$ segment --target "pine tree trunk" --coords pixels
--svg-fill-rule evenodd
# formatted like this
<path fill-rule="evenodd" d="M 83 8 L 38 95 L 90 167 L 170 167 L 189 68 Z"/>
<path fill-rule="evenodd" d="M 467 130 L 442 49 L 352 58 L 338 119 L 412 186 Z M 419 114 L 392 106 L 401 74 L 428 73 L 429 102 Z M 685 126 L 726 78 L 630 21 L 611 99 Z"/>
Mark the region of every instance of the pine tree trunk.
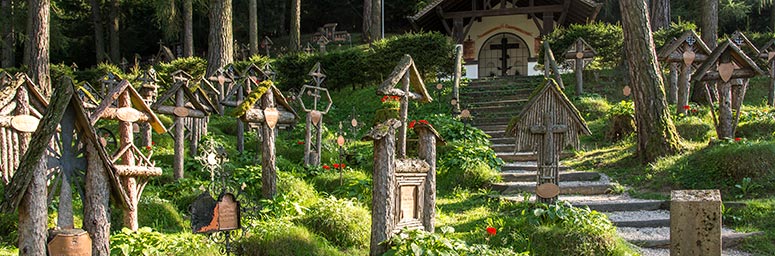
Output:
<path fill-rule="evenodd" d="M 2 57 L 0 66 L 4 68 L 15 67 L 15 30 L 13 18 L 14 16 L 13 8 L 13 4 L 12 0 L 2 0 L 0 3 L 0 17 L 2 20 L 2 36 L 3 40 L 2 49 Z"/>
<path fill-rule="evenodd" d="M 109 36 L 110 50 L 110 58 L 112 63 L 116 64 L 120 62 L 121 55 L 120 52 L 120 42 L 119 33 L 120 29 L 119 25 L 120 7 L 120 0 L 112 0 L 111 4 L 110 17 L 110 32 Z"/>
<path fill-rule="evenodd" d="M 648 18 L 647 6 L 644 0 L 638 1 L 619 1 L 621 13 L 624 36 L 626 58 L 629 65 L 630 82 L 633 88 L 633 96 L 635 104 L 635 113 L 638 141 L 638 155 L 643 162 L 650 162 L 661 156 L 677 153 L 680 149 L 677 133 L 669 115 L 663 83 L 660 73 Z"/>
<path fill-rule="evenodd" d="M 251 56 L 254 55 L 259 55 L 258 24 L 258 9 L 257 0 L 249 0 L 249 32 L 250 48 L 250 52 Z"/>
<path fill-rule="evenodd" d="M 370 40 L 375 41 L 382 39 L 382 26 L 383 28 L 382 19 L 382 5 L 384 4 L 384 0 L 372 0 L 372 9 L 370 19 L 371 19 L 370 34 Z"/>
<path fill-rule="evenodd" d="M 284 35 L 287 34 L 286 20 L 287 8 L 287 4 L 288 0 L 280 0 L 279 12 L 279 16 L 278 20 L 280 21 L 279 24 L 279 29 L 278 34 Z"/>
<path fill-rule="evenodd" d="M 109 200 L 109 182 L 103 162 L 99 157 L 97 149 L 91 142 L 85 142 L 86 152 L 86 157 L 88 165 L 88 169 L 86 173 L 85 186 L 84 211 L 83 227 L 89 234 L 92 240 L 92 255 L 110 255 L 110 222 L 109 213 L 110 209 Z"/>
<path fill-rule="evenodd" d="M 105 48 L 103 27 L 101 14 L 101 10 L 99 0 L 90 0 L 91 10 L 92 14 L 91 15 L 92 21 L 94 28 L 94 38 L 96 55 L 96 59 L 97 63 L 102 63 L 105 59 L 105 55 L 106 53 Z"/>
<path fill-rule="evenodd" d="M 30 0 L 28 3 L 28 35 L 29 39 L 26 46 L 25 63 L 29 68 L 27 72 L 29 77 L 38 85 L 44 95 L 50 95 L 52 91 L 49 73 L 49 37 L 50 7 L 50 0 Z"/>
<path fill-rule="evenodd" d="M 670 14 L 671 16 L 670 1 L 668 0 L 652 0 L 651 5 L 651 24 L 653 31 L 656 31 L 670 27 Z"/>
<path fill-rule="evenodd" d="M 19 242 L 18 246 L 19 250 L 19 255 L 29 255 L 33 256 L 46 255 L 47 220 L 46 193 L 46 162 L 44 156 L 37 164 L 33 173 L 32 178 L 19 207 L 19 231 L 18 235 Z"/>
<path fill-rule="evenodd" d="M 711 49 L 715 49 L 717 45 L 718 21 L 718 10 L 719 0 L 704 0 L 701 4 L 701 19 L 700 26 L 701 36 L 704 43 Z"/>
<path fill-rule="evenodd" d="M 225 66 L 233 61 L 233 39 L 232 16 L 232 0 L 211 0 L 209 8 L 210 29 L 209 36 L 209 40 L 207 56 L 208 65 L 207 70 L 207 76 L 214 74 L 220 68 Z"/>
<path fill-rule="evenodd" d="M 371 43 L 372 41 L 370 36 L 371 26 L 371 22 L 372 22 L 371 18 L 372 14 L 371 15 L 372 7 L 372 0 L 364 0 L 363 3 L 363 12 L 362 19 L 363 17 L 362 28 L 362 36 L 365 43 Z"/>
<path fill-rule="evenodd" d="M 193 38 L 193 0 L 183 0 L 183 16 L 184 20 L 183 24 L 184 28 L 183 47 L 183 57 L 189 57 L 194 55 Z"/>
<path fill-rule="evenodd" d="M 290 42 L 289 49 L 292 51 L 298 51 L 301 49 L 300 32 L 300 16 L 301 0 L 292 0 L 291 16 L 290 27 Z"/>

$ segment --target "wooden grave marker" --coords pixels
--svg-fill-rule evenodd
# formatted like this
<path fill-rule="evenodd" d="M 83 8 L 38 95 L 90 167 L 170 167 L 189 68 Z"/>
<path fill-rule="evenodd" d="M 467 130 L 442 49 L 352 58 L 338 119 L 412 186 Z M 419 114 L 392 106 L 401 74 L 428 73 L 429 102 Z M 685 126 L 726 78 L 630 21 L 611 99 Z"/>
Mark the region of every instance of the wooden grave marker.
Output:
<path fill-rule="evenodd" d="M 775 106 L 775 39 L 772 39 L 763 45 L 759 50 L 759 57 L 766 62 L 769 73 L 768 97 L 768 106 Z"/>
<path fill-rule="evenodd" d="M 425 87 L 422 77 L 418 71 L 412 58 L 409 54 L 404 56 L 385 81 L 377 88 L 377 94 L 381 96 L 396 96 L 401 97 L 399 113 L 400 120 L 403 124 L 399 129 L 397 148 L 397 156 L 402 158 L 406 156 L 406 142 L 408 111 L 408 104 L 410 100 L 414 100 L 424 103 L 428 103 L 433 100 Z M 403 84 L 401 88 L 395 88 L 399 81 Z"/>
<path fill-rule="evenodd" d="M 537 151 L 538 159 L 537 163 L 538 167 L 536 188 L 537 200 L 547 203 L 554 202 L 562 189 L 559 186 L 559 160 L 562 150 L 569 146 L 579 149 L 579 135 L 591 135 L 590 131 L 579 112 L 555 82 L 550 79 L 530 98 L 518 117 L 519 121 L 514 125 L 507 128 L 507 133 L 516 137 L 518 150 Z"/>
<path fill-rule="evenodd" d="M 728 38 L 744 52 L 744 53 L 750 57 L 754 57 L 759 54 L 759 49 L 741 32 L 737 30 Z M 749 82 L 749 78 L 739 78 L 731 81 L 732 89 L 732 109 L 739 109 L 748 86 Z"/>
<path fill-rule="evenodd" d="M 247 123 L 256 123 L 261 125 L 262 149 L 262 194 L 264 198 L 269 199 L 274 198 L 276 192 L 277 172 L 275 162 L 276 157 L 275 154 L 276 150 L 275 145 L 276 132 L 275 129 L 277 124 L 293 124 L 298 117 L 296 112 L 290 105 L 279 89 L 276 88 L 271 80 L 264 80 L 257 85 L 256 89 L 241 105 L 236 108 L 235 116 Z"/>
<path fill-rule="evenodd" d="M 209 233 L 234 230 L 242 228 L 241 223 L 241 217 L 240 204 L 236 199 L 235 195 L 231 193 L 225 192 L 220 195 L 217 201 L 213 199 L 209 192 L 204 192 L 191 204 L 192 226 L 193 233 Z"/>
<path fill-rule="evenodd" d="M 28 149 L 31 133 L 36 130 L 40 120 L 48 105 L 48 101 L 40 92 L 35 84 L 24 74 L 20 73 L 13 77 L 4 72 L 2 74 L 2 84 L 0 84 L 0 182 L 6 185 L 10 182 L 24 154 Z"/>
<path fill-rule="evenodd" d="M 736 101 L 741 103 L 745 93 L 745 89 L 740 90 L 738 94 L 733 96 L 732 79 L 747 78 L 765 74 L 734 42 L 729 39 L 723 42 L 712 52 L 707 61 L 702 64 L 697 70 L 692 78 L 693 81 L 698 82 L 716 81 L 718 94 L 719 106 L 718 117 L 714 116 L 718 138 L 734 138 L 735 129 L 739 120 L 740 110 L 741 104 L 737 104 L 733 107 L 733 102 Z M 733 108 L 737 113 L 737 115 L 733 115 Z M 716 70 L 711 70 L 714 66 Z M 733 101 L 733 97 L 738 99 Z"/>
<path fill-rule="evenodd" d="M 141 96 L 146 104 L 150 106 L 156 101 L 158 94 L 158 90 L 159 86 L 157 84 L 158 80 L 156 71 L 152 67 L 142 74 L 137 80 L 141 82 L 141 85 L 138 91 Z M 150 124 L 146 123 L 141 123 L 143 124 L 139 124 L 140 134 L 140 139 L 141 147 L 151 147 L 153 143 L 152 142 L 152 136 L 151 131 Z"/>
<path fill-rule="evenodd" d="M 597 54 L 596 50 L 592 47 L 582 38 L 578 38 L 569 48 L 566 52 L 564 56 L 567 62 L 571 62 L 573 66 L 576 80 L 576 95 L 579 96 L 583 93 L 583 71 L 586 66 L 594 60 L 594 58 Z"/>
<path fill-rule="evenodd" d="M 690 82 L 692 74 L 692 69 L 697 67 L 706 60 L 711 53 L 711 51 L 708 47 L 693 30 L 688 30 L 682 34 L 682 36 L 661 48 L 658 57 L 660 61 L 671 63 L 678 63 L 680 70 L 676 92 L 677 97 L 676 110 L 678 115 L 687 115 L 687 110 L 682 106 L 688 106 L 690 97 Z"/>
<path fill-rule="evenodd" d="M 110 158 L 118 176 L 120 176 L 122 188 L 128 196 L 128 203 L 125 207 L 123 220 L 124 226 L 132 230 L 138 230 L 137 209 L 140 196 L 150 177 L 162 175 L 162 169 L 155 166 L 155 162 L 150 161 L 153 151 L 146 155 L 134 144 L 133 123 L 149 123 L 155 132 L 164 134 L 167 130 L 156 115 L 127 80 L 122 80 L 119 84 L 111 89 L 99 106 L 90 116 L 90 121 L 93 125 L 101 119 L 118 121 L 119 150 Z M 135 112 L 138 117 L 135 122 L 121 120 L 116 113 L 120 111 Z"/>
<path fill-rule="evenodd" d="M 309 73 L 313 80 L 314 84 L 304 84 L 300 90 L 298 98 L 304 111 L 307 112 L 306 124 L 305 149 L 304 162 L 306 166 L 315 165 L 320 165 L 320 157 L 322 149 L 322 137 L 323 117 L 330 109 L 333 103 L 327 89 L 323 87 L 323 83 L 326 77 L 318 61 Z M 308 96 L 312 98 L 312 104 L 309 108 L 305 105 L 304 100 Z M 319 103 L 327 104 L 322 111 L 317 108 Z M 326 101 L 322 101 L 324 97 Z"/>

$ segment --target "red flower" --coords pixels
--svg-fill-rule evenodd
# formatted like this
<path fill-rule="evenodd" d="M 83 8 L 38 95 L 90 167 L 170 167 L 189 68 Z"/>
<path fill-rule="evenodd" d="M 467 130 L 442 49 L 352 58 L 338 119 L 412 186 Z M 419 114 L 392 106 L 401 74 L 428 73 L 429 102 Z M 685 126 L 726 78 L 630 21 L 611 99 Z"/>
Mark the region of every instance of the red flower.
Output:
<path fill-rule="evenodd" d="M 696 113 L 699 111 L 696 109 L 691 109 L 691 112 Z"/>
<path fill-rule="evenodd" d="M 335 169 L 339 169 L 340 167 L 341 166 L 337 163 L 334 163 L 333 166 Z"/>
<path fill-rule="evenodd" d="M 388 98 L 388 96 L 383 96 L 381 100 L 381 102 L 385 102 Z"/>
<path fill-rule="evenodd" d="M 733 140 L 737 141 L 741 141 L 741 138 L 739 137 L 737 137 Z"/>
<path fill-rule="evenodd" d="M 416 120 L 412 120 L 409 124 L 408 128 L 409 127 L 410 128 L 414 128 L 415 124 L 416 124 Z"/>
<path fill-rule="evenodd" d="M 492 227 L 488 227 L 487 226 L 486 231 L 489 235 L 493 236 L 497 234 L 497 232 L 496 228 Z"/>
<path fill-rule="evenodd" d="M 146 146 L 146 150 L 150 150 L 149 151 L 153 148 L 150 146 Z"/>
<path fill-rule="evenodd" d="M 398 101 L 402 98 L 399 96 L 391 96 L 391 99 L 395 101 Z"/>
<path fill-rule="evenodd" d="M 327 165 L 323 165 L 323 168 L 327 170 L 330 170 L 330 167 Z"/>
<path fill-rule="evenodd" d="M 686 110 L 690 110 L 692 108 L 688 105 L 686 105 L 682 107 Z"/>
<path fill-rule="evenodd" d="M 429 122 L 426 120 L 419 120 L 420 123 L 427 125 L 429 125 Z"/>
<path fill-rule="evenodd" d="M 304 144 L 304 141 L 298 141 L 297 144 L 300 145 Z"/>
<path fill-rule="evenodd" d="M 152 140 L 151 145 L 156 145 L 156 143 L 157 142 L 153 141 Z"/>
<path fill-rule="evenodd" d="M 343 163 L 341 165 L 340 163 L 340 167 L 343 169 L 344 169 L 346 165 Z"/>

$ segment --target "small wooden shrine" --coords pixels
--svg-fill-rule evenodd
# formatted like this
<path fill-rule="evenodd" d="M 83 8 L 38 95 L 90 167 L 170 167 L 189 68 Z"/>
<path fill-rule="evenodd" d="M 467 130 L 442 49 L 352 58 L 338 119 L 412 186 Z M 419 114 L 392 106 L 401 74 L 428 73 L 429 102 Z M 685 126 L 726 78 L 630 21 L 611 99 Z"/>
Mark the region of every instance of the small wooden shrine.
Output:
<path fill-rule="evenodd" d="M 692 69 L 697 67 L 708 58 L 712 51 L 708 47 L 694 31 L 690 30 L 683 33 L 682 36 L 661 48 L 658 54 L 658 59 L 664 62 L 680 64 L 680 71 L 676 91 L 677 98 L 676 107 L 677 114 L 686 114 L 686 110 L 683 106 L 689 105 L 690 87 L 690 80 L 692 73 Z"/>
<path fill-rule="evenodd" d="M 36 130 L 40 119 L 48 106 L 48 101 L 40 92 L 35 84 L 24 74 L 20 73 L 13 77 L 3 71 L 0 75 L 0 91 L 0 181 L 4 184 L 8 184 L 13 176 L 22 158 L 28 147 L 31 134 Z"/>
<path fill-rule="evenodd" d="M 542 202 L 553 202 L 559 194 L 559 163 L 560 153 L 567 147 L 579 148 L 579 135 L 590 135 L 591 133 L 580 113 L 553 80 L 549 79 L 545 84 L 536 89 L 536 93 L 530 98 L 518 117 L 511 121 L 506 133 L 516 137 L 518 150 L 536 151 L 538 156 L 538 170 L 536 194 Z"/>
<path fill-rule="evenodd" d="M 397 151 L 398 157 L 406 157 L 406 142 L 408 111 L 409 101 L 414 100 L 424 103 L 428 103 L 433 100 L 426 89 L 421 75 L 418 71 L 412 58 L 409 54 L 404 56 L 385 81 L 377 88 L 377 95 L 382 96 L 397 96 L 401 98 L 400 101 L 399 118 L 403 125 L 397 128 L 399 129 Z M 402 84 L 400 88 L 396 88 L 399 82 Z"/>
<path fill-rule="evenodd" d="M 739 119 L 740 110 L 746 89 L 746 83 L 734 83 L 739 85 L 733 85 L 733 80 L 743 78 L 748 78 L 765 74 L 734 42 L 728 39 L 718 46 L 713 51 L 706 61 L 699 67 L 691 79 L 696 82 L 717 81 L 718 102 L 719 108 L 717 120 L 717 134 L 718 138 L 734 138 L 735 129 Z M 736 86 L 743 86 L 739 89 L 732 88 Z M 733 115 L 733 109 L 736 111 L 737 115 Z"/>
<path fill-rule="evenodd" d="M 566 62 L 570 62 L 573 66 L 574 71 L 576 80 L 576 95 L 579 96 L 583 93 L 583 71 L 586 66 L 594 60 L 594 58 L 597 54 L 596 50 L 592 47 L 582 38 L 578 38 L 566 51 L 564 56 L 566 60 Z"/>

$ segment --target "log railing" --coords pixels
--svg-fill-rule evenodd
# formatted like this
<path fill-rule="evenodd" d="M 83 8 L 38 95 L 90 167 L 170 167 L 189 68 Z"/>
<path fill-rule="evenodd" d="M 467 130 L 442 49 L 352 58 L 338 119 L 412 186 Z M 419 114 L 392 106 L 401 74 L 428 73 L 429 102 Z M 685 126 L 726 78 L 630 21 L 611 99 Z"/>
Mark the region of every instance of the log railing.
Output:
<path fill-rule="evenodd" d="M 544 51 L 544 74 L 545 78 L 554 78 L 555 82 L 560 86 L 560 88 L 564 89 L 564 85 L 562 81 L 561 75 L 559 71 L 559 68 L 553 53 L 547 41 L 544 41 L 542 46 Z"/>

